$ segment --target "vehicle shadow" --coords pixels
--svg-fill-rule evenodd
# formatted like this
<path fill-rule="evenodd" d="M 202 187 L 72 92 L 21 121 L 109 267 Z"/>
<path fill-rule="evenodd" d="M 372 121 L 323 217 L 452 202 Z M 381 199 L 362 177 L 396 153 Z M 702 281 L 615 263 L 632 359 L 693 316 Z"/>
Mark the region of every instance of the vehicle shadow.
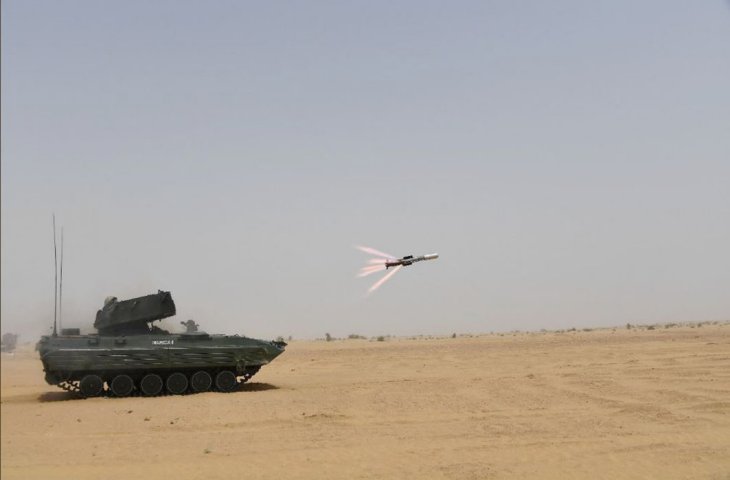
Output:
<path fill-rule="evenodd" d="M 279 387 L 268 383 L 261 383 L 255 382 L 257 383 L 246 383 L 240 386 L 239 391 L 244 392 L 253 392 L 279 389 Z"/>
<path fill-rule="evenodd" d="M 62 401 L 77 400 L 81 398 L 79 396 L 71 392 L 63 391 L 58 392 L 45 392 L 41 394 L 37 397 L 38 401 L 43 403 L 50 402 L 57 402 Z"/>

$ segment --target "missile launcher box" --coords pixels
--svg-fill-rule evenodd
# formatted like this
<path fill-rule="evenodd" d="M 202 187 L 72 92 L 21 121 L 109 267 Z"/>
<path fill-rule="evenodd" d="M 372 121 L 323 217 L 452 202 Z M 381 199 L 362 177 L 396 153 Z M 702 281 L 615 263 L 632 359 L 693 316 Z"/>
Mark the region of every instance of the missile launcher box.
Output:
<path fill-rule="evenodd" d="M 148 323 L 176 315 L 176 308 L 170 292 L 160 291 L 156 294 L 148 295 L 127 300 L 119 301 L 114 297 L 107 298 L 103 308 L 97 312 L 94 327 L 103 335 L 114 335 L 137 334 L 149 332 Z"/>

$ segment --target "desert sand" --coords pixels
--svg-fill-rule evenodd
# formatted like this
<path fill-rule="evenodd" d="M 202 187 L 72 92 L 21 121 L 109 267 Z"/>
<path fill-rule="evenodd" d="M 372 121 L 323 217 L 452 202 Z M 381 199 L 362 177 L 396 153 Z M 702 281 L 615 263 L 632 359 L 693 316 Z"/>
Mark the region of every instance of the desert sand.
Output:
<path fill-rule="evenodd" d="M 286 353 L 264 369 L 240 392 L 125 399 L 103 398 L 80 400 L 44 383 L 41 365 L 31 345 L 2 358 L 2 479 L 256 479 L 443 478 L 475 479 L 508 478 L 647 478 L 730 479 L 730 324 L 650 329 L 624 328 L 557 333 L 525 333 L 444 338 L 291 342 Z"/>

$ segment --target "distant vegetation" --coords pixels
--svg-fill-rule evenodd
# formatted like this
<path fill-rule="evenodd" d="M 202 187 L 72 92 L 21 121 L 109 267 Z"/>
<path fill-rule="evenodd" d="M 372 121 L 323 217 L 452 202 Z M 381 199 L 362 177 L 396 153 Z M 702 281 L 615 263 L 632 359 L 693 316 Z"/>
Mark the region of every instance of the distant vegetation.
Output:
<path fill-rule="evenodd" d="M 357 334 L 350 334 L 344 338 L 338 338 L 333 336 L 329 333 L 326 333 L 324 339 L 320 338 L 317 340 L 323 340 L 329 342 L 349 340 L 368 340 L 368 336 Z M 370 337 L 370 341 L 385 341 L 393 336 L 390 335 L 382 335 Z"/>
<path fill-rule="evenodd" d="M 326 333 L 324 337 L 316 340 L 330 342 L 352 340 L 368 340 L 372 342 L 383 342 L 397 338 L 413 340 L 424 340 L 444 338 L 470 338 L 488 336 L 497 336 L 501 337 L 510 336 L 516 337 L 527 335 L 559 335 L 569 333 L 575 335 L 583 332 L 587 333 L 604 331 L 616 333 L 620 326 L 607 326 L 605 327 L 597 327 L 575 328 L 550 330 L 543 328 L 539 330 L 529 331 L 512 330 L 508 332 L 494 332 L 473 334 L 465 333 L 454 333 L 442 335 L 415 335 L 400 337 L 389 335 L 368 336 L 354 333 L 338 338 Z M 704 321 L 702 322 L 664 323 L 650 324 L 637 324 L 625 323 L 625 329 L 637 332 L 662 329 L 679 328 L 699 328 L 710 325 L 730 325 L 730 321 Z M 290 335 L 287 340 L 293 340 Z M 281 340 L 281 336 L 276 339 Z"/>

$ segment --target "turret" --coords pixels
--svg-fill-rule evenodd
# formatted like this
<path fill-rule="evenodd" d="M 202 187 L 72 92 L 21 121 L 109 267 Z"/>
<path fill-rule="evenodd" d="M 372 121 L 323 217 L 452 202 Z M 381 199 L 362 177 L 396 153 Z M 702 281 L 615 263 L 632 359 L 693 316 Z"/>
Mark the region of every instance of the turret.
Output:
<path fill-rule="evenodd" d="M 122 301 L 118 301 L 116 297 L 107 297 L 103 308 L 97 312 L 94 327 L 98 330 L 100 335 L 134 335 L 160 332 L 159 328 L 148 324 L 152 322 L 176 315 L 176 308 L 170 292 L 159 290 L 157 294 L 153 294 Z"/>

